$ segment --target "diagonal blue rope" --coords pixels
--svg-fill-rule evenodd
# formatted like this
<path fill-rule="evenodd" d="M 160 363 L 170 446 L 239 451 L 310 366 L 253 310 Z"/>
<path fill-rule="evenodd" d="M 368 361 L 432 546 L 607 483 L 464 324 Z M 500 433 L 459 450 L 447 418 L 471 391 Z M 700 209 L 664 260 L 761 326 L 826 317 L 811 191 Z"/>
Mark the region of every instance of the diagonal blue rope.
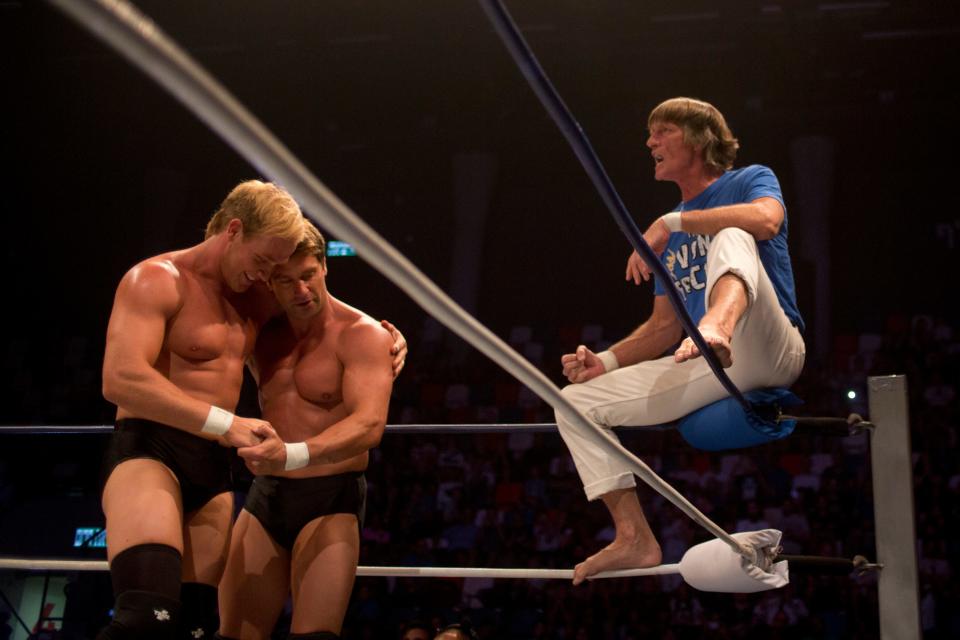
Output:
<path fill-rule="evenodd" d="M 684 306 L 679 293 L 671 283 L 669 274 L 645 239 L 621 199 L 582 128 L 576 120 L 548 78 L 511 17 L 500 0 L 480 0 L 481 5 L 516 64 L 540 100 L 571 146 L 617 224 L 635 250 L 651 268 L 663 287 L 684 329 L 697 346 L 720 382 L 731 396 L 737 400 L 748 414 L 753 414 L 752 406 L 729 378 L 716 356 L 707 344 Z"/>

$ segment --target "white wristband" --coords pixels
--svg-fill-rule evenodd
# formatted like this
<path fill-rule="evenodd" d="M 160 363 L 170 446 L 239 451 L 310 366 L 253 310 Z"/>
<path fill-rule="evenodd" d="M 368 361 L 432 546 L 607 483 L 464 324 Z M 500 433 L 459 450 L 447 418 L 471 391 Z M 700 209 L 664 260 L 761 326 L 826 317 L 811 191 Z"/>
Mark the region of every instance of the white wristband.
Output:
<path fill-rule="evenodd" d="M 661 218 L 667 227 L 672 232 L 681 232 L 681 218 L 682 212 L 678 211 L 674 211 L 663 215 Z"/>
<path fill-rule="evenodd" d="M 606 350 L 596 354 L 603 364 L 606 372 L 610 372 L 619 368 L 619 363 L 615 354 L 610 350 Z"/>
<path fill-rule="evenodd" d="M 217 435 L 224 435 L 230 428 L 234 418 L 234 414 L 216 406 L 212 405 L 211 406 L 205 422 L 201 430 L 202 432 Z"/>
<path fill-rule="evenodd" d="M 306 442 L 299 442 L 297 443 L 285 443 L 286 455 L 286 460 L 284 470 L 287 471 L 298 469 L 307 466 L 310 460 L 310 455 Z"/>

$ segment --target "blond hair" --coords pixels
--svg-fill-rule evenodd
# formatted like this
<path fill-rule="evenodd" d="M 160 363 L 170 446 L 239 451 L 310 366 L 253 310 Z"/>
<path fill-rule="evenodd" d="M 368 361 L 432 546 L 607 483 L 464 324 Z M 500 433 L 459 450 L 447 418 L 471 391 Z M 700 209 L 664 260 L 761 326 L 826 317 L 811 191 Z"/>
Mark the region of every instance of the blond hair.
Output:
<path fill-rule="evenodd" d="M 243 226 L 243 231 L 245 235 L 270 236 L 301 241 L 304 233 L 304 218 L 299 206 L 286 190 L 272 183 L 266 183 L 255 179 L 239 183 L 227 196 L 207 224 L 205 237 L 208 238 L 225 230 L 231 219 L 239 219 Z"/>
<path fill-rule="evenodd" d="M 711 169 L 720 172 L 732 168 L 739 145 L 738 140 L 733 135 L 720 111 L 707 102 L 691 98 L 677 97 L 665 101 L 653 109 L 648 118 L 648 127 L 652 127 L 654 123 L 665 122 L 677 125 L 683 129 L 685 143 L 703 148 L 705 164 Z"/>

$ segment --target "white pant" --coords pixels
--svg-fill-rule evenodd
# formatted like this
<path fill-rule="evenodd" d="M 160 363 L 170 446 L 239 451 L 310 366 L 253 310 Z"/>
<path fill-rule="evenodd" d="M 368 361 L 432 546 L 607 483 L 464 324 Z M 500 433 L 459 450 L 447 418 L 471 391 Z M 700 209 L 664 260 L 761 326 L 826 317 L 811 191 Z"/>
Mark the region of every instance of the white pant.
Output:
<path fill-rule="evenodd" d="M 792 325 L 780 306 L 773 286 L 760 261 L 755 238 L 739 228 L 726 228 L 714 236 L 707 255 L 705 299 L 708 303 L 713 286 L 723 274 L 732 273 L 743 279 L 748 291 L 748 307 L 737 324 L 731 342 L 734 364 L 725 371 L 741 392 L 763 387 L 789 387 L 800 374 L 805 359 L 805 348 L 800 332 Z M 703 357 L 678 365 L 672 355 L 618 369 L 586 382 L 565 387 L 561 392 L 591 420 L 606 429 L 624 425 L 642 426 L 669 423 L 728 395 Z M 634 474 L 627 464 L 604 455 L 599 435 L 592 430 L 584 431 L 557 412 L 556 417 L 560 433 L 571 453 L 588 499 L 593 500 L 611 491 L 635 486 Z"/>

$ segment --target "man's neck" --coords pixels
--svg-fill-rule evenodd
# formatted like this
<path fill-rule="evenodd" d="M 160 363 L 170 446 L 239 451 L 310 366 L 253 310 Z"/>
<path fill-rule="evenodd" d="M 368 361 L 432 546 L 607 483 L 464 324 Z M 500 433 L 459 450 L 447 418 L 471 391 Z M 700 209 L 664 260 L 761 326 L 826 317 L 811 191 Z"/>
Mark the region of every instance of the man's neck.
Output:
<path fill-rule="evenodd" d="M 688 202 L 701 194 L 723 174 L 723 172 L 712 172 L 704 169 L 695 173 L 682 181 L 675 181 L 680 189 L 683 202 Z"/>

